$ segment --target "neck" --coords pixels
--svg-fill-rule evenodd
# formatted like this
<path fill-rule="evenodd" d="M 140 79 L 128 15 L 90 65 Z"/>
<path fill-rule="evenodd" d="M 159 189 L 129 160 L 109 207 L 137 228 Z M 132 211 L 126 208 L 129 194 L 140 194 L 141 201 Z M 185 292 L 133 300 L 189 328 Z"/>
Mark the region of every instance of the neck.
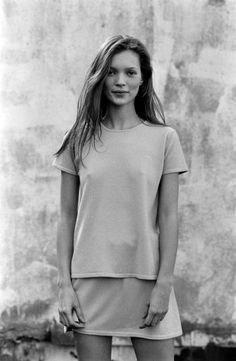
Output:
<path fill-rule="evenodd" d="M 106 117 L 104 123 L 108 124 L 110 128 L 118 129 L 122 129 L 130 127 L 140 122 L 140 119 L 137 114 L 134 107 L 134 104 L 128 104 L 124 106 L 116 106 L 110 105 L 108 108 Z"/>

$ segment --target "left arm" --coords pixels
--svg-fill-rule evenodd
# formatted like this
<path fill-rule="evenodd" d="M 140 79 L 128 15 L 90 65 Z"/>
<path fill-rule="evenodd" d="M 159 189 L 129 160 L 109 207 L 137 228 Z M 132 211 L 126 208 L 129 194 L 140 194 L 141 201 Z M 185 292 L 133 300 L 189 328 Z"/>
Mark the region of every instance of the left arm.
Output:
<path fill-rule="evenodd" d="M 178 190 L 179 186 L 178 177 L 178 173 L 170 173 L 162 176 L 159 193 L 158 221 L 160 232 L 160 247 L 159 245 L 160 256 L 159 269 L 155 286 L 150 297 L 150 301 L 147 305 L 147 311 L 143 318 L 143 325 L 139 328 L 154 326 L 163 319 L 168 310 L 169 298 L 173 282 L 174 269 L 178 243 Z"/>
<path fill-rule="evenodd" d="M 160 263 L 156 286 L 158 287 L 158 284 L 168 284 L 171 288 L 173 281 L 173 276 L 176 257 L 178 242 L 178 177 L 178 173 L 171 173 L 163 176 L 160 187 L 160 194 L 158 214 L 158 220 L 160 232 Z"/>

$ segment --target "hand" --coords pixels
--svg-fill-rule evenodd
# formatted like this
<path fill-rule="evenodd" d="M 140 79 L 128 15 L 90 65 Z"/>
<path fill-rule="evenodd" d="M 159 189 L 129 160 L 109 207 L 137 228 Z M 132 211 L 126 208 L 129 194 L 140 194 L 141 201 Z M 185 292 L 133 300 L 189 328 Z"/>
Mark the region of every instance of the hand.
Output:
<path fill-rule="evenodd" d="M 169 300 L 170 292 L 170 288 L 164 285 L 156 285 L 153 289 L 151 295 L 150 300 L 146 305 L 146 311 L 143 317 L 143 322 L 141 326 L 138 328 L 152 327 L 156 326 L 159 322 L 163 320 L 165 316 L 168 311 Z"/>
<path fill-rule="evenodd" d="M 64 286 L 59 288 L 59 317 L 60 323 L 69 328 L 79 328 L 84 327 L 85 319 L 77 296 L 71 284 L 67 286 Z M 77 319 L 78 320 L 74 320 L 73 315 L 73 310 L 75 314 Z"/>

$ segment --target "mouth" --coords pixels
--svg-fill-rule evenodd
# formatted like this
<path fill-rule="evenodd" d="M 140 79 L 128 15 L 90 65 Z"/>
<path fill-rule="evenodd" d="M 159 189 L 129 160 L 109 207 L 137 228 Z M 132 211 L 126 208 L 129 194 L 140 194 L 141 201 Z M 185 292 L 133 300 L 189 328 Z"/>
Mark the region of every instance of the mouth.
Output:
<path fill-rule="evenodd" d="M 127 91 L 112 91 L 112 93 L 117 94 L 126 94 L 129 92 Z"/>

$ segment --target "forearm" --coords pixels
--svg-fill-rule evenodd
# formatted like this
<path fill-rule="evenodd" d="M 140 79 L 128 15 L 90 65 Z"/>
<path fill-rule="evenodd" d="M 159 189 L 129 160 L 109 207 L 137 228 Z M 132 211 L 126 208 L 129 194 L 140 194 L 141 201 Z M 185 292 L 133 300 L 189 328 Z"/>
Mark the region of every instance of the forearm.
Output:
<path fill-rule="evenodd" d="M 65 286 L 71 284 L 71 262 L 73 251 L 73 239 L 75 223 L 75 217 L 70 217 L 62 215 L 59 222 L 58 226 L 57 237 L 57 254 L 58 276 L 58 282 L 59 286 Z"/>
<path fill-rule="evenodd" d="M 160 215 L 159 220 L 160 237 L 159 240 L 160 244 L 159 249 L 160 254 L 159 259 L 159 269 L 157 279 L 157 284 L 164 284 L 172 286 L 176 257 L 178 242 L 178 219 L 177 212 L 171 212 L 166 215 Z"/>

